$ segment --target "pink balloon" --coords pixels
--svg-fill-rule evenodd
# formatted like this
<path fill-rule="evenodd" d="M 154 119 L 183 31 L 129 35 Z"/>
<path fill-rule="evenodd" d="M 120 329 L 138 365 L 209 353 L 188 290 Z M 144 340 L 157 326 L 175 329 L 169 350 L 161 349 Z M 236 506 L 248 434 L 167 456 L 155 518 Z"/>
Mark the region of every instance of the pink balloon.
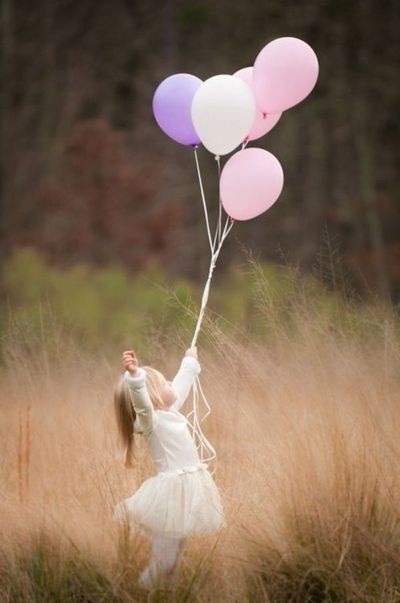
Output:
<path fill-rule="evenodd" d="M 225 164 L 221 173 L 220 182 L 220 192 L 222 204 L 227 214 L 236 220 L 246 220 L 256 217 L 271 207 L 278 198 L 282 190 L 284 178 L 281 164 L 273 154 L 263 149 L 257 148 L 248 148 L 235 153 Z"/>
<path fill-rule="evenodd" d="M 318 78 L 319 66 L 317 57 L 314 51 L 306 42 L 294 37 L 283 37 L 272 41 L 263 48 L 256 58 L 253 71 L 253 88 L 257 105 L 265 112 L 274 113 L 285 110 L 297 104 L 310 94 L 315 85 Z"/>
<path fill-rule="evenodd" d="M 264 135 L 272 129 L 279 120 L 282 114 L 281 112 L 272 114 L 267 114 L 257 107 L 256 113 L 252 128 L 247 137 L 248 140 L 254 140 Z M 252 90 L 254 95 L 253 84 L 253 67 L 247 67 L 237 71 L 233 75 L 243 80 Z"/>

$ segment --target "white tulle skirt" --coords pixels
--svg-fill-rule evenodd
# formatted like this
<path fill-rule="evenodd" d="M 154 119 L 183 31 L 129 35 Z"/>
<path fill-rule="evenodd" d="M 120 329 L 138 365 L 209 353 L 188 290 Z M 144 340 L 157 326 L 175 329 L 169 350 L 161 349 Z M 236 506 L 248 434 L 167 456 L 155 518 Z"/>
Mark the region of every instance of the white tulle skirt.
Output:
<path fill-rule="evenodd" d="M 121 524 L 126 522 L 132 526 L 141 529 L 144 533 L 154 532 L 163 533 L 167 536 L 180 538 L 194 534 L 202 534 L 218 531 L 227 526 L 219 491 L 211 475 L 203 463 L 200 468 L 190 467 L 168 472 L 161 472 L 145 480 L 131 497 L 123 500 L 116 505 L 112 518 Z"/>

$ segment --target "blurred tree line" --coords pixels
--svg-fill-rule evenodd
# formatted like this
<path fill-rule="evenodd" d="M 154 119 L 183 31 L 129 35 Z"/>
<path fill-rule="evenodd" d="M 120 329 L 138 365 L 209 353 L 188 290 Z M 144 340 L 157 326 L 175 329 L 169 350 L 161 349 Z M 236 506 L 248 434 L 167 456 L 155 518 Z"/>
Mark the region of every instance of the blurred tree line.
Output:
<path fill-rule="evenodd" d="M 252 64 L 260 49 L 273 38 L 291 35 L 304 39 L 315 49 L 320 62 L 320 78 L 312 94 L 302 103 L 286 112 L 272 132 L 252 144 L 268 149 L 280 159 L 285 173 L 284 192 L 271 210 L 256 219 L 235 224 L 220 259 L 216 278 L 240 258 L 240 246 L 250 247 L 256 255 L 273 262 L 292 261 L 305 271 L 325 273 L 328 284 L 337 286 L 338 274 L 361 292 L 376 291 L 383 297 L 400 298 L 400 252 L 397 168 L 398 100 L 398 39 L 400 4 L 394 0 L 351 2 L 343 0 L 261 1 L 113 0 L 39 0 L 1 0 L 0 165 L 0 250 L 2 266 L 12 252 L 27 245 L 36 248 L 58 267 L 69 268 L 83 261 L 99 268 L 119 262 L 134 274 L 156 259 L 169 274 L 204 281 L 208 264 L 208 245 L 192 150 L 170 141 L 153 120 L 151 100 L 158 83 L 172 73 L 190 72 L 204 79 L 219 73 L 230 73 Z M 217 170 L 214 158 L 202 148 L 200 154 L 212 223 L 217 219 Z"/>

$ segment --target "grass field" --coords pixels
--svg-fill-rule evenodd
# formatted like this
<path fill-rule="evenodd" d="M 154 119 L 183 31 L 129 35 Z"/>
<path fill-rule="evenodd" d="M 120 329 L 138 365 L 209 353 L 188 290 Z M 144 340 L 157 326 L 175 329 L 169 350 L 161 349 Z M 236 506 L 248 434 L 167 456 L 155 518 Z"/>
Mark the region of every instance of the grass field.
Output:
<path fill-rule="evenodd" d="M 98 352 L 83 350 L 54 329 L 51 346 L 28 340 L 16 330 L 4 340 L 0 397 L 1 485 L 0 601 L 96 601 L 301 602 L 360 601 L 393 603 L 400 600 L 400 352 L 398 316 L 395 309 L 376 303 L 363 310 L 340 304 L 340 320 L 318 310 L 309 297 L 298 296 L 290 308 L 290 322 L 276 307 L 277 302 L 260 276 L 258 283 L 258 319 L 271 335 L 263 341 L 232 324 L 227 335 L 220 316 L 207 318 L 198 351 L 202 367 L 201 382 L 213 412 L 202 425 L 218 453 L 217 480 L 229 526 L 217 536 L 193 537 L 185 550 L 175 592 L 159 590 L 148 595 L 135 581 L 149 554 L 148 542 L 115 524 L 111 516 L 116 502 L 130 495 L 153 470 L 142 441 L 137 444 L 137 466 L 129 471 L 123 467 L 124 453 L 118 442 L 112 402 L 113 386 L 121 371 L 119 349 L 99 346 Z M 164 340 L 153 333 L 147 344 L 145 360 L 172 377 L 190 340 L 190 332 L 177 332 Z"/>

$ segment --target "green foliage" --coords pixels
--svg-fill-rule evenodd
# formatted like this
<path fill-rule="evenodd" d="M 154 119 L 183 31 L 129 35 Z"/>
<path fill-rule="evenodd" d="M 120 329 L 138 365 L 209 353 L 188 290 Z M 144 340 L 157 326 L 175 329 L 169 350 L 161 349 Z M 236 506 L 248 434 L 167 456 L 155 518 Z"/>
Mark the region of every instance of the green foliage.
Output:
<path fill-rule="evenodd" d="M 0 324 L 4 340 L 18 330 L 19 341 L 39 341 L 46 346 L 59 345 L 59 341 L 49 341 L 53 336 L 48 321 L 56 321 L 59 330 L 76 343 L 88 349 L 97 349 L 102 343 L 112 347 L 135 344 L 139 350 L 144 349 L 150 333 L 156 331 L 158 335 L 179 332 L 193 333 L 201 299 L 202 287 L 182 278 L 168 276 L 156 260 L 152 260 L 143 271 L 135 275 L 130 275 L 119 265 L 111 265 L 102 269 L 93 269 L 83 264 L 66 269 L 50 266 L 38 252 L 29 247 L 13 253 L 3 268 L 3 283 L 6 299 L 0 307 Z M 208 305 L 208 315 L 227 331 L 239 327 L 260 340 L 270 340 L 277 337 L 293 338 L 304 337 L 305 324 L 313 332 L 375 341 L 384 335 L 388 320 L 394 328 L 394 332 L 399 334 L 399 320 L 396 310 L 379 303 L 363 305 L 345 297 L 341 292 L 329 290 L 317 276 L 300 274 L 297 269 L 251 260 L 245 265 L 231 265 L 222 279 L 212 284 Z"/>
<path fill-rule="evenodd" d="M 150 263 L 145 271 L 135 276 L 130 276 L 120 266 L 110 266 L 101 270 L 94 270 L 82 264 L 65 270 L 47 265 L 43 257 L 32 249 L 24 249 L 15 253 L 6 264 L 3 275 L 3 283 L 6 293 L 6 302 L 0 309 L 0 320 L 3 333 L 9 331 L 12 325 L 30 325 L 29 330 L 34 333 L 43 332 L 43 322 L 51 312 L 72 337 L 88 348 L 94 348 L 101 343 L 118 344 L 134 340 L 137 346 L 143 345 L 149 328 L 153 322 L 163 329 L 184 327 L 188 318 L 181 306 L 187 304 L 193 287 L 181 278 L 169 284 L 180 302 L 179 312 L 175 304 L 171 304 L 171 294 L 164 288 L 156 286 L 165 276 L 156 262 Z"/>

